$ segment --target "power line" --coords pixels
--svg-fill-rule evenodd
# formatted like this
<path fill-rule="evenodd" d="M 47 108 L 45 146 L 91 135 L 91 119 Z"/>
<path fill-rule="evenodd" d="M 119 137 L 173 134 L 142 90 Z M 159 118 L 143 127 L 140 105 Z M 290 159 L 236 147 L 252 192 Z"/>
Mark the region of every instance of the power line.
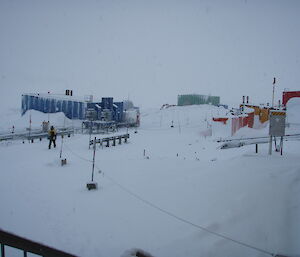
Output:
<path fill-rule="evenodd" d="M 70 149 L 72 148 L 68 147 L 65 143 L 65 147 L 74 155 L 84 161 L 89 162 L 93 162 L 93 161 L 83 157 L 80 155 L 76 153 L 72 150 Z"/>

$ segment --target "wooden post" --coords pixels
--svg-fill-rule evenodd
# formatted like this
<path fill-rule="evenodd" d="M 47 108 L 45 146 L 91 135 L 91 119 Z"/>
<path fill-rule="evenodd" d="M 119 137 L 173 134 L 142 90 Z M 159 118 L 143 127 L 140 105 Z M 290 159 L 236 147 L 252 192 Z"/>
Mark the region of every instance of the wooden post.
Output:
<path fill-rule="evenodd" d="M 113 146 L 116 146 L 116 137 L 113 137 Z"/>

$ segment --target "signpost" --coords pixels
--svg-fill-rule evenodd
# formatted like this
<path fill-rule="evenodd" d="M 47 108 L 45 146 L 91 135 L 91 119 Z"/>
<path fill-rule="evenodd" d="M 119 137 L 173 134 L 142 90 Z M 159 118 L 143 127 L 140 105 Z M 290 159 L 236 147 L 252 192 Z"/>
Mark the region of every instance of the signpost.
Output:
<path fill-rule="evenodd" d="M 285 134 L 285 128 L 286 112 L 281 110 L 273 110 L 271 111 L 270 112 L 270 119 L 269 134 L 270 138 L 269 145 L 269 155 L 273 154 L 272 153 L 272 141 L 273 137 L 279 137 L 281 138 L 280 142 L 280 146 L 281 156 L 282 154 L 283 141 L 283 137 Z"/>
<path fill-rule="evenodd" d="M 95 160 L 96 144 L 96 138 L 95 136 L 93 143 L 93 158 L 92 173 L 92 177 L 91 182 L 87 183 L 87 186 L 88 190 L 95 189 L 97 189 L 97 184 L 98 183 L 94 182 L 94 174 L 95 164 Z"/>
<path fill-rule="evenodd" d="M 97 114 L 96 110 L 95 110 L 91 108 L 92 109 L 88 109 L 86 112 L 86 119 L 90 121 L 89 134 L 89 142 L 91 141 L 91 137 L 93 125 L 93 120 L 97 119 L 96 118 Z M 90 143 L 89 145 L 89 150 L 90 148 Z"/>

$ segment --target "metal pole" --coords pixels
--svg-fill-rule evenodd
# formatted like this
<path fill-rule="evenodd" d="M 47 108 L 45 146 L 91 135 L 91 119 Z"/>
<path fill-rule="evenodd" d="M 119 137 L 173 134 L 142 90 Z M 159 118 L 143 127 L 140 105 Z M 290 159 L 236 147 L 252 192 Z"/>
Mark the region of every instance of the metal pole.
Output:
<path fill-rule="evenodd" d="M 92 131 L 92 121 L 90 121 L 90 124 L 89 133 L 90 131 L 89 136 L 89 150 L 90 148 L 91 137 Z"/>
<path fill-rule="evenodd" d="M 62 133 L 62 139 L 60 153 L 60 159 L 62 156 L 63 147 L 64 137 L 64 133 Z M 66 117 L 64 114 L 64 123 L 63 128 L 65 131 L 65 127 Z"/>
<path fill-rule="evenodd" d="M 93 155 L 93 159 L 92 174 L 92 181 L 93 183 L 94 172 L 95 162 L 95 158 L 96 144 L 96 136 L 94 139 L 94 143 L 93 147 L 94 147 Z"/>
<path fill-rule="evenodd" d="M 280 148 L 281 156 L 283 153 L 283 137 L 281 137 Z"/>
<path fill-rule="evenodd" d="M 270 136 L 269 147 L 269 155 L 273 154 L 272 153 L 272 136 Z"/>
<path fill-rule="evenodd" d="M 64 134 L 62 134 L 62 139 L 60 153 L 60 159 L 62 156 L 63 144 L 64 138 Z"/>
<path fill-rule="evenodd" d="M 275 88 L 275 84 L 273 84 L 273 88 L 272 99 L 272 107 L 274 107 L 274 94 Z"/>
<path fill-rule="evenodd" d="M 272 100 L 272 107 L 274 107 L 274 96 L 275 88 L 276 78 L 274 77 L 273 83 L 273 87 Z"/>
<path fill-rule="evenodd" d="M 5 257 L 5 251 L 4 244 L 1 244 L 1 257 Z"/>
<path fill-rule="evenodd" d="M 256 144 L 256 153 L 258 153 L 258 144 Z"/>
<path fill-rule="evenodd" d="M 29 126 L 29 141 L 30 143 L 31 129 L 31 122 L 32 124 L 31 115 L 31 111 L 30 109 L 30 113 Z"/>

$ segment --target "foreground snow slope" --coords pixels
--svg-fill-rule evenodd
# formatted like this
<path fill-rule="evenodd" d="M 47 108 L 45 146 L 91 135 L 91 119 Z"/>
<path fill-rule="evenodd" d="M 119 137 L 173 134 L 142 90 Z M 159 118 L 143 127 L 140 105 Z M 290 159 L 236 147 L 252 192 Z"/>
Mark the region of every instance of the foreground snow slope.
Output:
<path fill-rule="evenodd" d="M 1 171 L 0 176 L 0 228 L 80 256 L 120 256 L 127 250 L 133 248 L 142 248 L 156 257 L 171 256 L 267 256 L 269 255 L 205 232 L 199 226 L 271 253 L 281 253 L 287 255 L 296 255 L 300 253 L 299 241 L 300 237 L 300 187 L 299 142 L 285 142 L 283 157 L 274 152 L 272 156 L 267 155 L 267 145 L 260 145 L 258 154 L 254 154 L 254 145 L 236 149 L 220 150 L 212 138 L 203 138 L 200 132 L 208 128 L 206 120 L 213 114 L 224 110 L 207 106 L 199 106 L 170 108 L 165 110 L 150 110 L 142 113 L 142 125 L 137 134 L 131 129 L 129 143 L 107 148 L 97 148 L 95 178 L 100 188 L 96 191 L 89 191 L 84 187 L 91 178 L 91 167 L 92 151 L 88 149 L 88 135 L 78 135 L 64 140 L 63 157 L 67 157 L 68 165 L 61 168 L 59 161 L 60 138 L 56 149 L 48 150 L 46 140 L 32 144 L 17 142 L 0 144 Z M 228 128 L 220 126 L 212 133 L 218 136 L 227 136 Z M 195 226 L 176 219 L 174 215 L 191 223 Z M 173 119 L 174 128 L 169 127 Z M 118 133 L 126 133 L 125 129 Z"/>

